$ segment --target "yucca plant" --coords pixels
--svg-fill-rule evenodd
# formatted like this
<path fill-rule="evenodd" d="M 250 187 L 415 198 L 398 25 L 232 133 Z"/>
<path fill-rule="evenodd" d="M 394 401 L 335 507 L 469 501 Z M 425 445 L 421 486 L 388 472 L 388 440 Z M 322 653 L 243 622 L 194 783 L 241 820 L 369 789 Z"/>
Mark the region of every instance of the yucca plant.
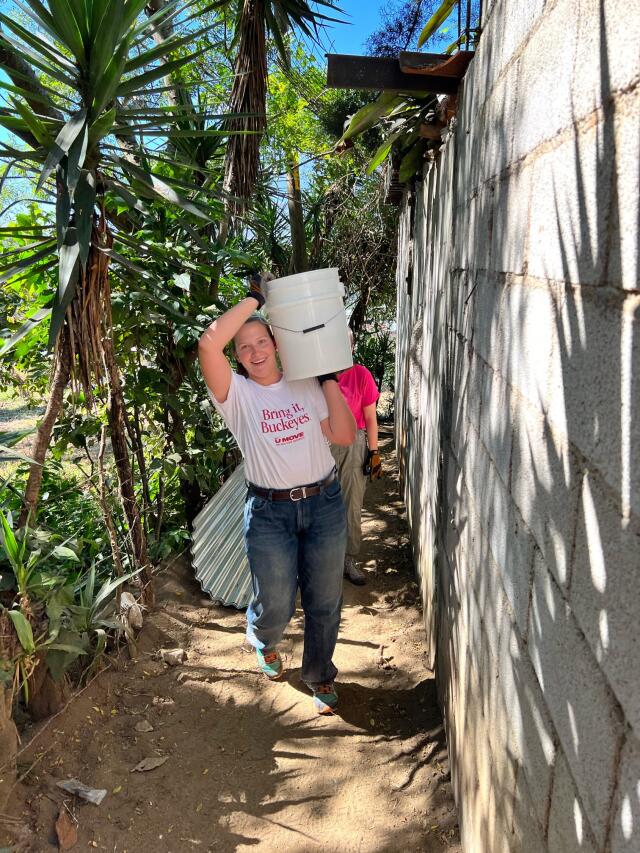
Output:
<path fill-rule="evenodd" d="M 50 401 L 35 444 L 34 459 L 42 463 L 69 376 L 74 377 L 90 404 L 97 389 L 108 388 L 108 420 L 123 505 L 143 588 L 149 584 L 145 538 L 136 501 L 125 433 L 125 410 L 111 333 L 111 301 L 108 272 L 113 253 L 113 231 L 105 196 L 116 197 L 133 218 L 148 198 L 181 207 L 186 220 L 208 220 L 198 199 L 187 200 L 179 189 L 189 185 L 182 160 L 177 176 L 169 178 L 162 147 L 175 151 L 180 137 L 217 135 L 221 133 L 206 115 L 196 123 L 192 103 L 163 105 L 164 86 L 154 87 L 155 82 L 183 71 L 206 47 L 189 53 L 189 45 L 211 32 L 214 23 L 198 29 L 192 24 L 197 13 L 186 14 L 190 4 L 166 3 L 150 16 L 144 17 L 145 0 L 28 0 L 25 7 L 34 26 L 25 27 L 8 15 L 0 13 L 0 66 L 11 82 L 0 81 L 12 106 L 0 110 L 0 123 L 27 146 L 0 145 L 0 157 L 6 161 L 5 177 L 15 165 L 38 177 L 37 188 L 49 192 L 55 202 L 55 231 L 39 233 L 28 247 L 21 246 L 19 260 L 6 260 L 0 268 L 0 281 L 15 283 L 20 277 L 57 268 L 57 283 L 49 305 L 40 308 L 2 349 L 5 353 L 16 339 L 50 317 L 49 341 L 57 356 Z M 33 466 L 25 495 L 24 522 L 36 507 L 42 467 Z M 186 35 L 153 40 L 164 22 L 179 20 Z M 130 219 L 117 224 L 125 231 L 136 230 Z M 23 236 L 18 228 L 13 236 Z"/>

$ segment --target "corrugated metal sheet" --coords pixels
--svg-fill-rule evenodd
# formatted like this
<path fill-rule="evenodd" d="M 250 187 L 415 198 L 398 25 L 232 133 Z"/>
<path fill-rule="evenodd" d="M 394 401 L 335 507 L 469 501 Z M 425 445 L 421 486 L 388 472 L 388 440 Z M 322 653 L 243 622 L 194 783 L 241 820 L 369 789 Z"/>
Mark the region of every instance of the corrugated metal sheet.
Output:
<path fill-rule="evenodd" d="M 231 476 L 197 516 L 194 522 L 192 544 L 192 560 L 196 577 L 202 588 L 214 601 L 240 609 L 248 606 L 252 596 L 251 577 L 243 541 L 243 512 L 246 493 L 244 464 L 240 464 Z"/>

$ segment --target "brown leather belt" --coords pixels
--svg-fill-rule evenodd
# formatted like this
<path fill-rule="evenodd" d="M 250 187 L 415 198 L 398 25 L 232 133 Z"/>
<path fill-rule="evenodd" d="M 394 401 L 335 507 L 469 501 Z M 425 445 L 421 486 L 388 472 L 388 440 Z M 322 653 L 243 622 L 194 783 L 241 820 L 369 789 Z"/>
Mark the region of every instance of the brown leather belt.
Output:
<path fill-rule="evenodd" d="M 280 501 L 285 500 L 296 502 L 306 498 L 320 494 L 332 483 L 336 480 L 337 474 L 335 468 L 325 480 L 314 483 L 296 487 L 289 490 L 266 489 L 247 482 L 248 491 L 254 495 L 272 500 Z"/>

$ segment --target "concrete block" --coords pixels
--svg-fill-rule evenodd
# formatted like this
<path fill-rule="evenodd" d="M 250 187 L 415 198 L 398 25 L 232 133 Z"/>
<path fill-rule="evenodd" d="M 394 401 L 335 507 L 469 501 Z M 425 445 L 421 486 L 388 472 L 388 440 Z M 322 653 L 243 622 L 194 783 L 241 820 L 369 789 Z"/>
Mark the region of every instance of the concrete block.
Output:
<path fill-rule="evenodd" d="M 480 436 L 499 476 L 506 487 L 509 483 L 512 436 L 510 413 L 511 409 L 511 388 L 500 375 L 490 365 L 485 365 L 483 372 L 483 386 L 482 393 L 484 405 L 484 414 L 480 424 Z"/>
<path fill-rule="evenodd" d="M 491 462 L 482 442 L 473 431 L 473 437 L 474 441 L 473 450 L 465 459 L 465 484 L 470 495 L 473 508 L 480 520 L 480 526 L 484 535 L 488 534 L 486 527 L 488 515 L 487 508 L 494 498 L 494 491 L 492 487 L 492 469 Z M 493 477 L 497 476 L 494 472 Z"/>
<path fill-rule="evenodd" d="M 533 151 L 541 143 L 554 138 L 560 131 L 571 126 L 573 119 L 571 84 L 576 47 L 577 35 L 575 5 L 569 0 L 559 0 L 541 18 L 538 26 L 534 28 L 520 57 L 518 96 L 518 112 L 514 138 L 513 159 L 517 160 Z"/>
<path fill-rule="evenodd" d="M 469 238 L 469 224 L 471 204 L 471 200 L 465 199 L 458 207 L 456 212 L 457 222 L 457 229 L 456 238 L 453 249 L 452 265 L 456 269 L 468 269 L 474 265 L 474 259 L 470 257 L 471 253 L 471 242 Z"/>
<path fill-rule="evenodd" d="M 481 519 L 481 524 L 488 541 L 490 551 L 484 573 L 479 580 L 479 598 L 482 609 L 490 605 L 503 590 L 506 595 L 516 623 L 522 635 L 526 637 L 534 542 L 496 469 L 490 464 L 486 472 L 484 492 L 475 505 L 476 511 Z"/>
<path fill-rule="evenodd" d="M 556 750 L 555 733 L 544 698 L 528 655 L 528 650 L 516 628 L 512 626 L 511 630 L 503 632 L 495 672 L 489 676 L 500 690 L 501 698 L 507 713 L 509 738 L 507 746 L 510 754 L 517 763 L 519 781 L 526 779 L 526 783 L 530 804 L 540 825 L 545 826 L 548 801 L 551 787 L 552 771 Z"/>
<path fill-rule="evenodd" d="M 465 591 L 463 602 L 463 612 L 467 618 L 467 624 L 466 631 L 469 650 L 469 662 L 473 667 L 477 673 L 481 673 L 486 660 L 487 650 L 486 641 L 482 626 L 482 616 L 474 590 L 469 586 Z"/>
<path fill-rule="evenodd" d="M 613 163 L 606 124 L 602 122 L 565 134 L 561 143 L 538 155 L 532 167 L 533 171 L 530 224 L 528 238 L 528 274 L 538 278 L 584 285 L 599 285 L 604 277 L 607 255 L 607 234 L 610 216 Z"/>
<path fill-rule="evenodd" d="M 509 639 L 513 632 L 513 615 L 504 591 L 498 586 L 493 589 L 484 581 L 489 572 L 485 571 L 479 579 L 483 583 L 477 591 L 478 602 L 482 616 L 483 642 L 489 654 L 485 671 L 481 671 L 482 679 L 490 684 L 490 689 L 484 691 L 484 695 L 492 698 L 487 707 L 487 716 L 493 723 L 497 702 L 494 697 L 501 695 L 501 687 L 498 693 L 494 694 L 491 682 L 495 678 L 494 674 L 501 653 L 509 648 Z M 490 594 L 486 594 L 488 589 Z"/>
<path fill-rule="evenodd" d="M 513 849 L 512 829 L 514 821 L 514 791 L 516 783 L 516 766 L 507 748 L 501 747 L 498 752 L 494 744 L 490 741 L 492 749 L 491 758 L 491 794 L 489 820 L 490 832 L 486 849 L 500 853 L 510 853 Z M 489 724 L 490 739 L 495 728 Z"/>
<path fill-rule="evenodd" d="M 457 204 L 468 200 L 478 188 L 480 179 L 481 165 L 478 158 L 484 126 L 485 114 L 482 108 L 485 95 L 479 91 L 479 83 L 478 68 L 476 64 L 479 55 L 478 51 L 462 83 L 462 90 L 459 94 L 458 122 L 456 126 L 455 140 L 457 157 L 457 172 L 454 178 L 454 198 Z"/>
<path fill-rule="evenodd" d="M 470 354 L 468 390 L 466 396 L 465 414 L 469 423 L 477 433 L 481 422 L 483 385 L 482 384 L 483 364 L 477 353 L 474 351 Z"/>
<path fill-rule="evenodd" d="M 550 404 L 549 374 L 554 342 L 553 328 L 557 323 L 557 312 L 552 295 L 548 289 L 529 280 L 523 284 L 511 282 L 504 284 L 489 276 L 479 276 L 474 305 L 475 316 L 474 345 L 480 354 L 501 376 L 511 387 L 504 392 L 511 399 L 515 391 L 538 409 L 546 410 Z M 502 412 L 503 421 L 508 421 L 509 409 Z"/>
<path fill-rule="evenodd" d="M 544 698 L 528 655 L 528 650 L 515 626 L 504 619 L 499 634 L 499 647 L 485 678 L 490 690 L 489 706 L 486 715 L 496 729 L 507 733 L 503 745 L 518 767 L 518 778 L 526 778 L 530 804 L 540 825 L 544 826 L 551 782 L 551 771 L 555 754 L 555 733 Z"/>
<path fill-rule="evenodd" d="M 618 708 L 594 656 L 550 573 L 544 565 L 538 564 L 535 571 L 528 642 L 532 663 L 562 747 L 598 844 L 604 843 L 609 807 L 615 782 L 616 765 L 615 758 L 623 730 Z"/>
<path fill-rule="evenodd" d="M 499 64 L 501 59 L 500 36 L 501 27 L 504 26 L 501 14 L 495 14 L 496 9 L 490 10 L 483 7 L 483 35 L 472 63 L 465 77 L 465 84 L 470 90 L 470 107 L 478 107 L 482 105 L 491 91 L 497 78 L 502 70 Z M 471 118 L 477 120 L 477 116 L 472 113 Z"/>
<path fill-rule="evenodd" d="M 503 544 L 503 552 L 496 557 L 497 567 L 500 573 L 502 583 L 519 630 L 523 637 L 527 637 L 530 593 L 532 578 L 532 567 L 535 543 L 520 514 L 514 503 L 509 501 L 506 530 L 502 531 L 493 524 L 490 530 L 493 551 Z"/>
<path fill-rule="evenodd" d="M 527 241 L 529 230 L 530 204 L 532 169 L 525 165 L 516 167 L 501 178 L 496 184 L 492 233 L 491 269 L 497 272 L 519 274 L 524 272 L 527 255 Z"/>
<path fill-rule="evenodd" d="M 490 735 L 494 762 L 507 761 L 516 768 L 519 782 L 526 780 L 527 794 L 527 811 L 531 813 L 526 823 L 544 825 L 551 782 L 551 769 L 555 751 L 552 733 L 553 729 L 542 695 L 524 645 L 516 628 L 504 619 L 500 633 L 498 654 L 484 674 L 483 686 L 487 696 L 485 715 L 490 722 Z M 508 849 L 520 851 L 520 847 L 514 845 Z M 515 826 L 523 821 L 521 815 Z M 539 834 L 531 832 L 533 839 Z"/>
<path fill-rule="evenodd" d="M 530 279 L 525 279 L 523 284 L 511 282 L 503 291 L 499 329 L 500 342 L 495 349 L 494 364 L 517 393 L 527 400 L 537 409 L 547 411 L 549 404 L 549 367 L 553 350 L 553 330 L 557 314 L 552 293 L 545 287 Z"/>
<path fill-rule="evenodd" d="M 598 845 L 591 830 L 588 819 L 589 811 L 584 805 L 577 790 L 567 761 L 563 753 L 559 753 L 556 762 L 549 819 L 548 846 L 549 853 L 597 853 Z"/>
<path fill-rule="evenodd" d="M 571 85 L 572 103 L 576 120 L 583 118 L 608 101 L 611 94 L 632 86 L 638 79 L 639 67 L 637 46 L 640 42 L 640 2 L 636 0 L 576 0 L 573 5 L 575 10 L 577 35 L 575 59 Z"/>
<path fill-rule="evenodd" d="M 613 689 L 629 722 L 640 734 L 640 635 L 638 631 L 638 616 L 640 609 L 640 518 L 626 523 L 598 476 L 587 471 L 582 486 L 569 600 L 576 618 L 601 668 Z"/>
<path fill-rule="evenodd" d="M 488 132 L 482 134 L 480 151 L 480 186 L 485 185 L 490 181 L 495 181 L 513 161 L 513 141 L 519 115 L 518 104 L 518 91 L 519 63 L 517 62 L 506 69 L 490 92 L 485 92 L 483 110 L 485 117 L 485 126 Z"/>
<path fill-rule="evenodd" d="M 480 271 L 476 276 L 476 289 L 474 293 L 474 331 L 473 342 L 474 348 L 480 357 L 490 365 L 495 365 L 498 361 L 496 354 L 501 351 L 501 304 L 503 296 L 504 286 L 496 281 L 494 277 Z"/>
<path fill-rule="evenodd" d="M 629 733 L 622 752 L 614 816 L 612 824 L 610 846 L 611 853 L 636 853 L 640 847 L 640 739 Z"/>
<path fill-rule="evenodd" d="M 450 448 L 451 452 L 459 463 L 461 449 L 464 445 L 465 438 L 466 420 L 464 411 L 466 391 L 466 386 L 463 386 L 461 396 L 454 392 L 451 396 L 450 400 L 451 412 L 451 422 L 449 433 L 445 439 Z"/>
<path fill-rule="evenodd" d="M 485 184 L 480 186 L 475 194 L 469 199 L 469 211 L 468 234 L 460 235 L 462 239 L 466 239 L 468 244 L 468 251 L 463 266 L 476 270 L 488 270 L 490 266 L 490 259 L 492 235 L 492 226 L 494 195 L 494 188 L 492 184 Z"/>
<path fill-rule="evenodd" d="M 471 851 L 491 850 L 494 833 L 495 816 L 491 753 L 490 749 L 487 722 L 484 718 L 477 700 L 478 686 L 475 680 L 475 673 L 470 669 L 470 679 L 466 697 L 464 743 L 474 745 L 473 749 L 465 749 L 457 758 L 457 772 L 460 780 L 461 798 L 465 805 L 461 814 L 461 832 L 463 848 Z"/>
<path fill-rule="evenodd" d="M 476 279 L 474 274 L 467 271 L 460 271 L 458 277 L 459 287 L 452 279 L 450 316 L 452 325 L 463 338 L 456 337 L 455 344 L 458 359 L 464 355 L 468 359 L 468 346 L 472 339 L 473 327 L 473 310 Z M 459 371 L 454 368 L 454 384 Z"/>
<path fill-rule="evenodd" d="M 521 52 L 531 38 L 532 34 L 545 12 L 545 0 L 530 0 L 515 3 L 503 0 L 497 11 L 497 22 L 500 29 L 500 64 L 502 68 Z"/>
<path fill-rule="evenodd" d="M 468 498 L 468 493 L 463 489 L 461 500 L 461 504 L 464 508 L 464 525 L 461 530 L 458 548 L 460 552 L 460 571 L 457 577 L 458 593 L 461 598 L 469 591 L 473 593 L 477 585 L 477 579 L 487 563 L 487 554 L 488 550 L 479 519 L 473 507 Z"/>
<path fill-rule="evenodd" d="M 551 431 L 545 417 L 521 402 L 517 402 L 514 414 L 514 439 L 511 474 L 511 493 L 522 517 L 541 551 L 545 561 L 562 587 L 567 583 L 579 493 L 580 473 L 577 462 L 565 438 Z"/>
<path fill-rule="evenodd" d="M 615 110 L 608 114 L 609 127 L 613 128 L 609 140 L 609 151 L 613 161 L 614 175 L 614 191 L 610 222 L 610 235 L 606 271 L 606 281 L 615 287 L 636 291 L 640 289 L 640 270 L 638 260 L 638 224 L 640 220 L 640 191 L 637 165 L 640 160 L 640 86 L 634 90 L 618 97 L 615 102 Z M 625 48 L 634 46 L 630 43 L 625 42 Z"/>
<path fill-rule="evenodd" d="M 486 483 L 486 474 L 489 463 L 488 456 L 473 425 L 468 422 L 464 446 L 459 454 L 459 458 L 463 473 L 463 479 L 464 485 L 472 498 L 474 505 L 477 501 L 478 490 L 483 491 Z"/>
<path fill-rule="evenodd" d="M 549 418 L 555 430 L 564 432 L 587 459 L 591 468 L 597 468 L 614 493 L 621 494 L 625 513 L 640 513 L 640 466 L 636 463 L 640 455 L 640 415 L 638 401 L 640 397 L 640 336 L 636 332 L 640 307 L 635 305 L 638 298 L 602 289 L 568 289 L 559 313 L 555 331 L 556 339 L 550 382 Z"/>
<path fill-rule="evenodd" d="M 527 781 L 519 767 L 514 795 L 514 816 L 512 826 L 512 833 L 509 851 L 518 851 L 518 853 L 547 853 L 561 853 L 547 846 L 543 826 L 538 819 L 533 799 L 528 788 Z"/>
<path fill-rule="evenodd" d="M 506 600 L 503 595 L 492 625 L 485 621 L 483 627 L 492 637 L 487 637 L 487 648 L 497 645 L 497 655 L 493 649 L 490 656 L 486 655 L 487 662 L 481 674 L 482 704 L 484 716 L 488 721 L 489 735 L 496 790 L 501 794 L 496 802 L 496 810 L 510 834 L 513 821 L 513 803 L 512 794 L 515 788 L 516 775 L 521 769 L 521 757 L 514 745 L 522 742 L 522 712 L 519 698 L 515 685 L 522 662 L 519 652 L 523 646 L 514 627 Z"/>

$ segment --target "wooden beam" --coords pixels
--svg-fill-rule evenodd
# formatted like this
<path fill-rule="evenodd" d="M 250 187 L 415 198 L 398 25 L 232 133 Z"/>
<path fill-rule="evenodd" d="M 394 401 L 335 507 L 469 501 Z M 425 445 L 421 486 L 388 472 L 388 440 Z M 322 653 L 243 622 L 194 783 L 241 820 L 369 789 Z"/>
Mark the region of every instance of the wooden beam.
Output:
<path fill-rule="evenodd" d="M 460 51 L 452 56 L 445 54 L 439 55 L 405 51 L 399 53 L 399 65 L 402 72 L 408 74 L 423 75 L 429 77 L 433 75 L 455 78 L 459 80 L 463 77 L 471 60 L 474 55 L 474 51 Z"/>
<path fill-rule="evenodd" d="M 415 73 L 407 74 L 402 72 L 397 59 L 388 58 L 327 54 L 328 63 L 327 78 L 327 85 L 331 88 L 416 92 L 428 92 L 436 94 L 454 94 L 458 91 L 459 80 L 455 77 L 432 74 L 425 76 Z M 434 56 L 425 53 L 424 56 Z"/>

